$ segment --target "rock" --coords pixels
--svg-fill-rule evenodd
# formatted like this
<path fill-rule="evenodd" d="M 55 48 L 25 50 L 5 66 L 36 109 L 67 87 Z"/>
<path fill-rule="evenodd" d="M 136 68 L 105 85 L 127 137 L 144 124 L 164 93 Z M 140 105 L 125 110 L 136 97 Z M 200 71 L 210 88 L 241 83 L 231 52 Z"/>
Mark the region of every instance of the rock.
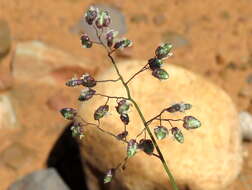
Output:
<path fill-rule="evenodd" d="M 11 39 L 10 30 L 8 24 L 5 20 L 0 19 L 0 59 L 8 53 L 10 49 L 11 45 Z"/>
<path fill-rule="evenodd" d="M 34 81 L 46 81 L 46 83 L 50 83 L 54 84 L 58 82 L 62 82 L 70 78 L 75 74 L 79 75 L 85 73 L 93 73 L 97 70 L 92 64 L 88 64 L 87 60 L 82 60 L 74 57 L 58 49 L 50 47 L 43 43 L 39 41 L 31 41 L 17 44 L 16 50 L 12 64 L 13 70 L 14 79 L 17 81 L 33 80 Z"/>
<path fill-rule="evenodd" d="M 48 97 L 47 104 L 49 108 L 55 111 L 58 111 L 66 106 L 66 102 L 69 102 L 70 100 L 70 98 L 63 93 L 65 92 L 59 91 L 57 92 L 50 97 Z"/>
<path fill-rule="evenodd" d="M 44 190 L 48 189 L 53 190 L 70 190 L 69 188 L 61 178 L 55 169 L 51 168 L 47 169 L 45 169 L 38 171 L 32 173 L 28 175 L 17 181 L 8 188 L 8 190 Z"/>
<path fill-rule="evenodd" d="M 127 26 L 124 15 L 123 15 L 121 11 L 115 7 L 111 5 L 103 4 L 95 4 L 94 7 L 96 7 L 100 10 L 107 10 L 109 13 L 111 17 L 112 23 L 111 21 L 110 27 L 119 32 L 119 36 L 120 36 L 124 35 L 127 31 Z M 78 21 L 79 22 L 70 28 L 70 32 L 76 34 L 87 33 L 90 38 L 90 39 L 94 41 L 98 41 L 98 39 L 93 28 L 85 22 L 85 20 L 83 17 Z"/>
<path fill-rule="evenodd" d="M 130 21 L 134 23 L 148 23 L 148 19 L 146 15 L 144 14 L 135 14 L 131 16 Z"/>
<path fill-rule="evenodd" d="M 185 139 L 183 145 L 169 138 L 157 141 L 171 170 L 181 190 L 189 188 L 195 190 L 213 190 L 222 189 L 233 181 L 241 171 L 242 162 L 241 132 L 239 122 L 239 118 L 234 105 L 229 96 L 222 90 L 199 76 L 177 66 L 169 64 L 164 68 L 169 72 L 170 78 L 166 81 L 161 82 L 152 76 L 150 71 L 142 73 L 130 82 L 131 95 L 135 99 L 147 120 L 158 114 L 163 109 L 177 102 L 183 101 L 192 104 L 193 108 L 185 113 L 171 114 L 161 117 L 178 118 L 182 118 L 186 115 L 191 115 L 199 119 L 202 123 L 202 127 L 191 131 L 182 130 Z M 155 157 L 149 156 L 141 152 L 129 159 L 125 170 L 117 172 L 111 185 L 107 189 L 130 189 L 141 190 L 168 189 L 169 185 L 167 176 L 160 161 Z M 85 126 L 85 139 L 79 143 L 83 159 L 84 160 L 99 171 L 104 173 L 109 169 L 117 166 L 126 156 L 126 144 L 117 140 L 113 137 L 103 133 L 91 126 Z M 111 99 L 108 104 L 110 107 L 110 115 L 101 119 L 101 127 L 115 134 L 121 133 L 124 129 L 123 125 L 115 109 L 115 100 Z M 106 98 L 94 97 L 88 101 L 82 104 L 80 108 L 80 115 L 89 122 L 93 122 L 93 113 L 98 107 L 106 102 Z M 125 79 L 129 78 L 136 72 L 146 64 L 146 61 L 125 61 L 127 62 L 117 64 Z M 143 127 L 141 120 L 133 107 L 129 114 L 130 122 L 127 128 L 129 132 L 128 140 L 137 136 Z M 98 93 L 116 96 L 126 96 L 126 93 L 120 83 L 109 83 L 95 87 Z M 101 79 L 116 78 L 115 70 L 111 69 L 103 73 L 97 78 Z M 153 130 L 154 124 L 159 125 L 158 122 L 151 125 L 151 130 Z M 179 123 L 175 122 L 176 126 L 181 127 Z"/>
<path fill-rule="evenodd" d="M 249 84 L 252 84 L 252 73 L 250 73 L 246 78 L 246 82 Z"/>
<path fill-rule="evenodd" d="M 13 169 L 16 170 L 20 169 L 30 164 L 31 161 L 34 160 L 35 156 L 33 152 L 28 148 L 22 145 L 17 143 L 13 143 L 8 147 L 1 153 L 1 157 L 4 163 L 6 164 Z"/>
<path fill-rule="evenodd" d="M 252 87 L 247 85 L 244 86 L 240 88 L 242 89 L 239 90 L 238 95 L 240 97 L 250 97 L 252 94 Z"/>
<path fill-rule="evenodd" d="M 8 89 L 12 86 L 13 82 L 13 77 L 9 71 L 5 72 L 1 72 L 0 70 L 0 91 Z"/>
<path fill-rule="evenodd" d="M 14 108 L 13 103 L 9 95 L 10 94 L 5 93 L 4 94 L 0 94 L 0 131 L 3 128 L 8 129 L 19 128 L 20 126 L 16 116 L 16 113 Z"/>
<path fill-rule="evenodd" d="M 166 31 L 162 33 L 162 38 L 164 42 L 171 43 L 175 48 L 187 46 L 189 45 L 189 42 L 183 35 L 173 31 Z"/>
<path fill-rule="evenodd" d="M 221 12 L 220 12 L 219 16 L 221 16 L 219 17 L 226 20 L 230 19 L 231 16 L 229 12 L 225 10 Z"/>
<path fill-rule="evenodd" d="M 252 139 L 252 118 L 251 114 L 245 111 L 243 111 L 239 113 L 240 122 L 242 131 L 242 136 L 243 140 L 247 140 L 251 141 Z"/>
<path fill-rule="evenodd" d="M 166 17 L 162 14 L 157 14 L 159 15 L 155 15 L 153 18 L 153 23 L 158 26 L 160 26 L 164 24 L 166 20 Z"/>
<path fill-rule="evenodd" d="M 76 88 L 72 88 L 66 87 L 64 83 L 56 85 L 48 84 L 44 82 L 30 81 L 27 82 L 20 82 L 14 86 L 11 92 L 11 96 L 13 100 L 13 104 L 15 108 L 18 121 L 20 121 L 21 125 L 28 129 L 34 129 L 41 130 L 42 127 L 44 131 L 54 131 L 53 134 L 59 134 L 68 121 L 63 118 L 58 110 L 64 107 L 73 107 L 77 106 L 80 89 Z"/>

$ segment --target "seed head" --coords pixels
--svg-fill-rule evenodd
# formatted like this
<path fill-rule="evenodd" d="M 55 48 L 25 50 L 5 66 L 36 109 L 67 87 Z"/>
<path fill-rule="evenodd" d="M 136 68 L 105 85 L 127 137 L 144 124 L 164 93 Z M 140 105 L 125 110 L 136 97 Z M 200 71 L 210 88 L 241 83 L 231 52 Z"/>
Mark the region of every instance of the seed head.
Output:
<path fill-rule="evenodd" d="M 87 88 L 82 90 L 78 99 L 80 101 L 86 101 L 92 98 L 93 96 L 96 92 L 96 91 L 90 88 Z"/>
<path fill-rule="evenodd" d="M 161 45 L 156 49 L 155 53 L 157 58 L 159 59 L 163 59 L 167 57 L 172 55 L 171 53 L 170 55 L 171 48 L 172 50 L 172 45 L 168 43 L 164 43 L 166 44 Z"/>
<path fill-rule="evenodd" d="M 111 19 L 109 15 L 108 11 L 100 11 L 100 12 L 97 19 L 96 20 L 95 25 L 96 23 L 96 27 L 100 29 L 104 27 L 108 27 L 110 25 L 111 21 Z"/>
<path fill-rule="evenodd" d="M 119 101 L 117 107 L 116 105 L 116 109 L 119 114 L 127 113 L 129 110 L 131 104 L 126 100 L 124 99 Z"/>
<path fill-rule="evenodd" d="M 118 31 L 110 30 L 106 33 L 107 46 L 109 47 L 113 47 L 112 46 L 114 42 L 114 38 L 118 35 Z"/>
<path fill-rule="evenodd" d="M 187 110 L 191 109 L 192 105 L 190 104 L 181 102 L 181 103 L 174 104 L 166 109 L 166 111 L 171 112 L 169 113 L 179 112 L 177 111 L 182 112 L 183 112 Z"/>
<path fill-rule="evenodd" d="M 135 141 L 137 140 L 132 139 L 128 142 L 127 151 L 127 156 L 130 157 L 134 156 L 136 153 L 138 146 L 137 142 Z"/>
<path fill-rule="evenodd" d="M 72 108 L 64 108 L 60 110 L 61 113 L 65 119 L 69 120 L 73 120 L 76 116 L 77 114 L 77 110 L 76 110 Z"/>
<path fill-rule="evenodd" d="M 127 137 L 128 133 L 128 131 L 123 131 L 123 132 L 117 135 L 118 140 L 121 140 Z"/>
<path fill-rule="evenodd" d="M 71 79 L 65 83 L 66 86 L 71 87 L 75 87 L 79 85 L 82 85 L 82 80 L 80 80 L 74 77 L 74 78 Z"/>
<path fill-rule="evenodd" d="M 93 77 L 88 74 L 84 74 L 80 79 L 82 79 L 82 85 L 86 87 L 94 87 L 96 85 L 96 81 Z"/>
<path fill-rule="evenodd" d="M 92 42 L 88 36 L 87 34 L 82 34 L 80 38 L 81 42 L 83 48 L 91 48 L 92 46 Z"/>
<path fill-rule="evenodd" d="M 97 16 L 99 13 L 99 12 L 98 8 L 94 8 L 92 5 L 85 14 L 85 18 L 86 22 L 90 25 L 92 25 L 94 21 L 97 17 Z"/>
<path fill-rule="evenodd" d="M 169 78 L 169 74 L 163 69 L 158 68 L 154 70 L 153 69 L 152 75 L 157 78 L 161 80 L 165 80 Z"/>
<path fill-rule="evenodd" d="M 122 113 L 120 116 L 121 121 L 126 125 L 128 125 L 129 121 L 129 117 L 128 114 Z"/>
<path fill-rule="evenodd" d="M 181 130 L 176 127 L 172 127 L 171 131 L 174 137 L 179 143 L 183 143 L 184 141 L 184 137 L 181 131 Z"/>
<path fill-rule="evenodd" d="M 109 110 L 109 106 L 107 105 L 103 105 L 101 106 L 95 111 L 94 115 L 94 119 L 97 120 L 101 119 L 103 117 L 107 114 Z"/>
<path fill-rule="evenodd" d="M 160 140 L 164 139 L 168 134 L 169 132 L 167 128 L 163 126 L 156 126 L 158 127 L 154 128 L 154 133 L 157 139 Z"/>
<path fill-rule="evenodd" d="M 82 126 L 81 123 L 77 122 L 74 122 L 74 124 L 71 128 L 72 134 L 73 137 L 77 137 L 78 136 L 81 140 L 84 136 L 84 131 Z"/>
<path fill-rule="evenodd" d="M 107 171 L 105 176 L 104 179 L 104 183 L 108 183 L 112 181 L 113 176 L 115 173 L 115 169 L 111 168 L 113 169 L 111 169 Z"/>
<path fill-rule="evenodd" d="M 182 119 L 184 120 L 183 126 L 184 128 L 189 130 L 190 129 L 195 129 L 200 127 L 201 126 L 201 122 L 199 120 L 192 116 L 186 116 Z"/>
<path fill-rule="evenodd" d="M 149 139 L 141 139 L 138 145 L 138 148 L 142 150 L 147 154 L 151 155 L 152 154 L 154 150 L 154 146 L 151 140 Z"/>
<path fill-rule="evenodd" d="M 151 69 L 151 70 L 160 69 L 163 63 L 163 61 L 162 60 L 155 57 L 156 58 L 152 58 L 148 60 L 148 63 Z"/>
<path fill-rule="evenodd" d="M 132 46 L 132 41 L 127 39 L 122 39 L 124 40 L 121 40 L 115 43 L 114 48 L 116 49 L 121 48 L 121 49 Z"/>

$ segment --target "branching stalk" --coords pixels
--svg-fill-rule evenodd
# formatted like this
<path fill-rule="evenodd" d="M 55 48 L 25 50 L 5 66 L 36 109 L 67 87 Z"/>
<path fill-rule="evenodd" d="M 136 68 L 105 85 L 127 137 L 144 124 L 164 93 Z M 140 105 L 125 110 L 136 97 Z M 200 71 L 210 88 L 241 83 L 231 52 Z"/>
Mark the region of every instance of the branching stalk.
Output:
<path fill-rule="evenodd" d="M 156 149 L 158 154 L 158 158 L 160 159 L 167 174 L 170 180 L 170 182 L 174 190 L 179 190 L 177 186 L 173 176 L 169 169 L 167 164 L 159 147 L 149 127 L 148 128 L 148 124 L 145 119 L 144 116 L 135 100 L 131 97 L 130 91 L 128 86 L 126 82 L 124 80 L 116 64 L 114 59 L 108 51 L 108 56 L 110 59 L 121 81 L 126 90 L 129 101 L 131 101 L 135 107 L 144 125 L 144 126 L 148 133 Z"/>

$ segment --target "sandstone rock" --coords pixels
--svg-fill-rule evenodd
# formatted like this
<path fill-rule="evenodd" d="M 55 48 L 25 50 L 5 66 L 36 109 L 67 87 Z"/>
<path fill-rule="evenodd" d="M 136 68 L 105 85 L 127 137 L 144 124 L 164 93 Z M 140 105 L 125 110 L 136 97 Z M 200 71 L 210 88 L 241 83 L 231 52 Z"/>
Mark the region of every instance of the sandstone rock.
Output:
<path fill-rule="evenodd" d="M 3 93 L 5 94 L 0 94 L 0 131 L 2 127 L 3 128 L 9 129 L 18 128 L 20 126 L 18 121 L 16 117 L 16 113 L 14 108 L 13 106 L 13 102 L 12 102 L 10 97 L 9 94 Z"/>
<path fill-rule="evenodd" d="M 8 72 L 1 72 L 0 70 L 0 90 L 5 90 L 11 87 L 13 82 L 13 78 L 11 74 L 9 73 L 11 72 L 6 71 Z"/>
<path fill-rule="evenodd" d="M 51 168 L 47 169 L 46 169 L 34 172 L 24 177 L 13 184 L 7 189 L 10 190 L 44 190 L 48 189 L 53 190 L 70 190 L 69 188 L 64 182 L 59 175 L 55 169 Z"/>
<path fill-rule="evenodd" d="M 75 74 L 79 75 L 85 73 L 94 73 L 96 68 L 90 64 L 87 63 L 87 60 L 81 60 L 70 55 L 58 49 L 53 48 L 41 42 L 37 41 L 26 42 L 17 44 L 16 50 L 12 64 L 13 70 L 13 74 L 16 81 L 23 81 L 27 80 L 40 81 L 45 81 L 49 83 L 55 84 L 55 82 L 62 82 L 70 78 Z"/>
<path fill-rule="evenodd" d="M 132 96 L 138 103 L 144 115 L 147 120 L 159 113 L 162 109 L 169 106 L 174 103 L 183 101 L 192 104 L 193 108 L 185 113 L 173 114 L 168 114 L 162 117 L 177 118 L 182 118 L 186 115 L 192 115 L 199 119 L 202 123 L 202 127 L 191 131 L 182 130 L 185 138 L 184 144 L 180 144 L 170 138 L 158 141 L 158 143 L 171 170 L 175 178 L 181 189 L 186 189 L 186 186 L 194 190 L 218 190 L 223 188 L 234 180 L 241 171 L 242 161 L 241 135 L 238 115 L 234 105 L 228 95 L 221 89 L 200 77 L 182 68 L 172 65 L 165 66 L 171 77 L 166 81 L 161 82 L 152 76 L 150 71 L 142 73 L 133 81 L 129 84 L 132 94 Z M 149 156 L 142 152 L 129 159 L 125 170 L 117 173 L 109 189 L 128 189 L 141 190 L 168 189 L 169 185 L 166 174 L 160 161 L 155 157 Z M 114 138 L 90 126 L 85 128 L 85 139 L 80 143 L 83 159 L 99 171 L 105 172 L 109 169 L 117 166 L 126 156 L 126 144 L 118 141 Z M 101 119 L 101 127 L 116 134 L 121 133 L 124 129 L 118 115 L 115 110 L 116 102 L 111 99 L 108 104 L 110 107 L 110 115 Z M 93 113 L 98 107 L 106 102 L 106 99 L 99 97 L 94 98 L 82 104 L 80 108 L 81 114 L 86 121 L 93 122 Z M 96 89 L 98 93 L 116 96 L 127 96 L 120 82 L 98 85 Z M 128 140 L 135 137 L 142 130 L 143 125 L 135 109 L 131 107 L 130 118 L 130 123 L 127 128 L 129 132 Z M 119 68 L 123 74 L 125 79 L 127 79 L 140 69 L 147 62 L 137 61 L 130 61 L 119 64 Z M 100 79 L 116 78 L 115 70 L 111 69 L 99 76 Z M 179 123 L 173 123 L 174 126 L 181 127 Z M 159 123 L 154 123 L 151 127 L 153 131 L 153 127 Z"/>
<path fill-rule="evenodd" d="M 6 21 L 1 19 L 0 22 L 0 59 L 9 52 L 11 45 L 11 39 L 10 30 L 7 22 Z"/>
<path fill-rule="evenodd" d="M 66 93 L 63 92 L 63 90 L 59 91 L 54 93 L 56 94 L 54 94 L 50 97 L 48 97 L 48 99 L 47 104 L 49 108 L 55 111 L 58 111 L 66 106 L 66 102 L 67 102 L 71 101 L 69 96 L 66 96 Z M 77 97 L 76 100 L 77 102 Z"/>
<path fill-rule="evenodd" d="M 43 131 L 48 131 L 48 133 L 54 131 L 53 133 L 59 134 L 68 121 L 63 118 L 59 112 L 60 109 L 64 107 L 75 107 L 78 103 L 78 98 L 80 89 L 76 88 L 70 88 L 65 86 L 63 82 L 57 85 L 53 85 L 44 82 L 30 81 L 25 82 L 20 82 L 14 86 L 11 92 L 11 96 L 13 100 L 13 104 L 15 108 L 18 121 L 20 121 L 21 125 L 28 129 L 35 129 L 39 130 L 43 127 Z"/>

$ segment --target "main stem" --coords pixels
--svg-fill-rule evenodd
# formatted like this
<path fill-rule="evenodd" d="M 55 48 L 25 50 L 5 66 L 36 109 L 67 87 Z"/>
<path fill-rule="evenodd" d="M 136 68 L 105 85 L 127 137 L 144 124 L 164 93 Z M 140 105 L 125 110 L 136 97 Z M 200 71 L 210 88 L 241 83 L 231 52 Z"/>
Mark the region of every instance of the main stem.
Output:
<path fill-rule="evenodd" d="M 134 105 L 144 125 L 144 126 L 148 133 L 157 151 L 159 157 L 168 176 L 170 180 L 170 182 L 173 188 L 173 190 L 179 190 L 179 188 L 177 186 L 173 176 L 169 169 L 167 164 L 159 147 L 149 127 L 148 128 L 148 124 L 145 119 L 142 112 L 141 111 L 138 105 L 134 99 L 131 96 L 129 88 L 127 84 L 124 80 L 113 58 L 110 53 L 108 53 L 108 57 L 109 57 L 118 75 L 120 80 L 125 88 L 127 93 L 128 98 Z"/>

